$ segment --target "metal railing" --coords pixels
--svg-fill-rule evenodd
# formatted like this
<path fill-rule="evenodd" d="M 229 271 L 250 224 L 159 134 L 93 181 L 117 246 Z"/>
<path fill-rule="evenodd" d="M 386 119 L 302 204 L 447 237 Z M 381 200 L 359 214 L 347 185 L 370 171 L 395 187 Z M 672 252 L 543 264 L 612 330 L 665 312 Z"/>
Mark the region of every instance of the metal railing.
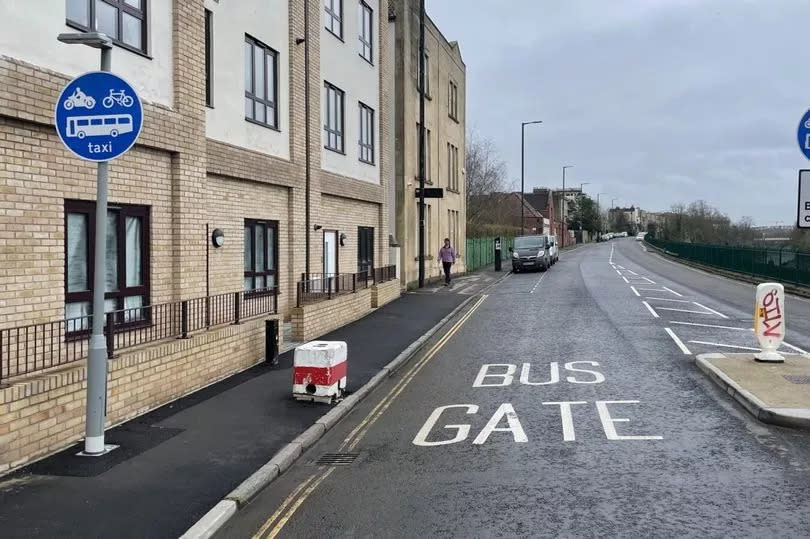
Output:
<path fill-rule="evenodd" d="M 354 273 L 339 273 L 335 274 L 325 273 L 310 273 L 308 280 L 306 274 L 301 273 L 301 280 L 297 284 L 297 307 L 331 299 L 336 296 L 352 293 L 368 288 L 370 284 L 382 283 L 396 278 L 396 266 L 390 265 Z"/>
<path fill-rule="evenodd" d="M 669 253 L 694 262 L 756 277 L 770 279 L 802 286 L 810 286 L 810 253 L 798 251 L 791 248 L 763 248 L 702 244 L 667 241 L 645 236 L 646 242 Z"/>
<path fill-rule="evenodd" d="M 170 338 L 188 338 L 192 333 L 226 324 L 239 324 L 241 320 L 262 314 L 277 313 L 278 303 L 278 288 L 244 291 L 118 310 L 105 313 L 104 333 L 109 357 L 113 357 L 117 351 Z M 92 315 L 68 319 L 10 328 L 0 329 L 0 380 L 44 370 L 81 360 L 87 357 Z"/>

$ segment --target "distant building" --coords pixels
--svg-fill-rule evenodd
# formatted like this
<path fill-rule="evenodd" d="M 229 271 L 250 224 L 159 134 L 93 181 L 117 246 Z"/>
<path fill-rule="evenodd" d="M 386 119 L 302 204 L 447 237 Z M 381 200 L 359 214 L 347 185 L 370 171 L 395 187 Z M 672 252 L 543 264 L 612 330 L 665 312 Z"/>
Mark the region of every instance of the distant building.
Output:
<path fill-rule="evenodd" d="M 443 198 L 425 200 L 425 232 L 426 278 L 439 277 L 440 269 L 435 260 L 444 238 L 449 238 L 459 254 L 454 272 L 465 272 L 466 220 L 465 162 L 466 154 L 466 70 L 457 41 L 448 41 L 432 20 L 425 16 L 425 66 L 426 188 L 444 188 Z M 419 184 L 419 112 L 420 98 L 419 75 L 419 2 L 412 0 L 392 0 L 389 15 L 395 26 L 395 101 L 396 197 L 393 237 L 400 250 L 401 280 L 404 285 L 412 285 L 418 280 L 419 230 L 418 205 L 415 190 Z"/>

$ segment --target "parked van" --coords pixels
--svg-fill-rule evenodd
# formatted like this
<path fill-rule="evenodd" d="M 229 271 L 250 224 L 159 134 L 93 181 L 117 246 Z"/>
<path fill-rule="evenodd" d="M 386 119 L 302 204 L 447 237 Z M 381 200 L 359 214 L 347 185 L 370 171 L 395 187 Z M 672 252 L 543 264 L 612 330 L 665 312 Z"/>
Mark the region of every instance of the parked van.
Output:
<path fill-rule="evenodd" d="M 556 263 L 559 259 L 559 249 L 557 237 L 554 235 L 550 235 L 552 236 L 548 236 L 550 246 L 549 250 L 550 256 L 550 260 L 552 265 Z"/>
<path fill-rule="evenodd" d="M 552 263 L 551 246 L 549 236 L 544 235 L 516 236 L 514 243 L 514 248 L 510 248 L 512 255 L 512 264 L 513 272 L 517 273 L 526 270 L 545 270 L 549 268 Z"/>

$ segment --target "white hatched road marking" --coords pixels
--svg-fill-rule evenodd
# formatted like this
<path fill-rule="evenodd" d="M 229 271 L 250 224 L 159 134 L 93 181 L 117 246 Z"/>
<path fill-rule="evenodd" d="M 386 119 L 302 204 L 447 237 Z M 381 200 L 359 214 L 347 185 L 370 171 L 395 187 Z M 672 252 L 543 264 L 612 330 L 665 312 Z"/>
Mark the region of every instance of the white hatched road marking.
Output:
<path fill-rule="evenodd" d="M 660 317 L 656 311 L 650 306 L 650 304 L 645 301 L 641 301 L 655 318 L 660 318 Z"/>
<path fill-rule="evenodd" d="M 633 286 L 631 285 L 630 287 L 635 294 L 635 295 L 639 297 L 641 296 L 637 289 Z"/>
<path fill-rule="evenodd" d="M 678 293 L 671 289 L 667 287 L 663 286 L 664 289 L 679 297 L 683 297 L 683 295 Z"/>
<path fill-rule="evenodd" d="M 694 326 L 704 327 L 725 329 L 741 331 L 754 331 L 750 328 L 743 328 L 727 326 L 697 323 L 690 322 L 676 321 L 670 321 L 670 323 L 675 324 Z"/>
<path fill-rule="evenodd" d="M 709 315 L 713 313 L 703 311 L 689 310 L 685 309 L 681 309 L 665 307 L 657 307 L 662 310 L 681 312 L 696 314 Z"/>
<path fill-rule="evenodd" d="M 693 301 L 692 303 L 699 307 L 700 307 L 717 315 L 725 319 L 729 319 L 727 318 L 729 317 L 717 311 L 699 303 Z"/>
<path fill-rule="evenodd" d="M 786 342 L 783 342 L 782 344 L 800 353 L 804 354 L 808 353 L 806 351 L 800 348 L 790 344 Z"/>
<path fill-rule="evenodd" d="M 760 351 L 760 349 L 758 348 L 749 347 L 733 345 L 703 341 L 690 340 L 689 343 L 699 344 L 711 346 L 717 346 L 743 350 Z"/>
<path fill-rule="evenodd" d="M 645 299 L 651 300 L 662 301 L 674 302 L 683 303 L 690 303 L 689 301 L 685 300 L 674 299 L 668 298 L 648 297 L 645 297 Z"/>
<path fill-rule="evenodd" d="M 627 278 L 623 276 L 622 275 L 622 279 L 623 279 L 625 283 L 629 284 L 629 282 Z"/>
<path fill-rule="evenodd" d="M 691 352 L 681 340 L 668 326 L 665 330 L 685 355 L 691 355 Z"/>

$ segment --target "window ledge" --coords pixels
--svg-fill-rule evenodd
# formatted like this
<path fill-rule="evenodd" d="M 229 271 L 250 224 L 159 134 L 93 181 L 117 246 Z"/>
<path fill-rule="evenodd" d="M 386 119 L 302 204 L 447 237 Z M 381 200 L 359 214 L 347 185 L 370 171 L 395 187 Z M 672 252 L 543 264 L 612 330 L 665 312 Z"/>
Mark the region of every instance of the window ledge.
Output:
<path fill-rule="evenodd" d="M 269 129 L 277 132 L 281 132 L 279 128 L 269 124 L 265 123 L 246 117 L 245 116 L 245 120 L 249 123 Z"/>
<path fill-rule="evenodd" d="M 374 65 L 373 60 L 370 60 L 364 56 L 360 53 L 358 53 L 359 58 L 360 57 L 372 67 L 374 67 Z"/>
<path fill-rule="evenodd" d="M 344 150 L 341 150 L 337 149 L 324 145 L 324 149 L 325 149 L 332 152 L 345 156 L 346 154 Z"/>
<path fill-rule="evenodd" d="M 324 30 L 325 28 L 329 34 L 330 34 L 343 43 L 345 43 L 343 37 L 335 33 L 330 29 L 328 27 L 324 26 Z"/>

